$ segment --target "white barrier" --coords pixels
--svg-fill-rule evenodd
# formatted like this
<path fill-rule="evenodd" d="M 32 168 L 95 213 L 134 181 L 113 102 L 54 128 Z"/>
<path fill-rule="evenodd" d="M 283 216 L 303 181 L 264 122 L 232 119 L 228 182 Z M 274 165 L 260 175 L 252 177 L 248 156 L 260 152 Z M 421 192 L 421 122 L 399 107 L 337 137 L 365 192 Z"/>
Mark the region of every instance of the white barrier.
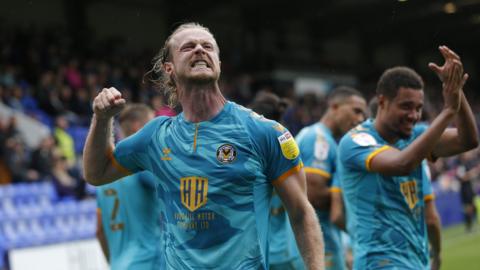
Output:
<path fill-rule="evenodd" d="M 90 240 L 85 240 L 44 246 L 10 250 L 9 253 L 9 261 L 11 270 L 69 270 L 105 270 L 109 269 L 106 261 L 99 244 L 96 239 L 88 239 Z"/>

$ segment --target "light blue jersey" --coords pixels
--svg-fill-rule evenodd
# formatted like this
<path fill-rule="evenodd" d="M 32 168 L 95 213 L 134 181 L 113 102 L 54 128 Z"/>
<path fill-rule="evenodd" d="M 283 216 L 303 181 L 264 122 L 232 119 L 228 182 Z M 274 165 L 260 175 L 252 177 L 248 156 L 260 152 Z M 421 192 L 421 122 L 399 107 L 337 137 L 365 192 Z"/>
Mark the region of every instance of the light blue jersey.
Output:
<path fill-rule="evenodd" d="M 278 123 L 264 118 L 248 109 L 228 101 L 220 113 L 211 120 L 197 123 L 188 122 L 182 114 L 172 118 L 160 117 L 150 122 L 140 131 L 119 143 L 114 152 L 115 160 L 129 171 L 149 170 L 156 175 L 165 191 L 166 211 L 166 265 L 170 269 L 266 269 L 268 265 L 268 224 L 272 186 L 280 183 L 292 174 L 299 171 L 303 165 L 300 160 L 298 147 L 290 133 Z"/>
<path fill-rule="evenodd" d="M 271 214 L 270 223 L 269 241 L 270 255 L 269 259 L 270 263 L 270 270 L 274 269 L 293 270 L 300 270 L 305 269 L 302 258 L 298 249 L 293 231 L 290 224 L 288 215 L 283 205 L 281 200 L 277 194 L 272 195 L 270 214 Z"/>
<path fill-rule="evenodd" d="M 337 143 L 334 138 L 330 129 L 319 122 L 304 128 L 300 131 L 296 138 L 300 149 L 302 159 L 305 166 L 305 172 L 319 175 L 329 180 L 328 184 L 330 188 L 333 181 L 337 176 L 336 168 L 337 148 Z M 337 226 L 330 222 L 330 216 L 329 211 L 316 210 L 321 226 L 323 234 L 325 247 L 325 265 L 327 270 L 342 270 L 346 269 L 345 257 L 341 239 L 341 231 Z"/>
<path fill-rule="evenodd" d="M 429 269 L 428 244 L 428 237 L 424 215 L 425 201 L 432 197 L 429 179 L 426 177 L 425 162 L 408 175 L 404 176 L 387 176 L 376 173 L 370 171 L 370 162 L 379 153 L 391 147 L 403 150 L 425 131 L 426 125 L 416 125 L 410 138 L 397 141 L 394 145 L 390 145 L 382 139 L 375 129 L 373 120 L 368 120 L 346 134 L 341 140 L 338 151 L 339 155 L 339 163 L 340 177 L 346 207 L 348 230 L 353 240 L 354 262 L 354 269 L 417 269 Z"/>
<path fill-rule="evenodd" d="M 97 201 L 98 207 L 101 212 L 103 228 L 107 240 L 109 251 L 111 269 L 119 270 L 122 269 L 128 270 L 132 269 L 139 270 L 156 270 L 161 268 L 163 257 L 162 253 L 163 249 L 161 240 L 160 207 L 155 186 L 157 180 L 150 172 L 140 172 L 123 178 L 117 181 L 97 188 Z"/>

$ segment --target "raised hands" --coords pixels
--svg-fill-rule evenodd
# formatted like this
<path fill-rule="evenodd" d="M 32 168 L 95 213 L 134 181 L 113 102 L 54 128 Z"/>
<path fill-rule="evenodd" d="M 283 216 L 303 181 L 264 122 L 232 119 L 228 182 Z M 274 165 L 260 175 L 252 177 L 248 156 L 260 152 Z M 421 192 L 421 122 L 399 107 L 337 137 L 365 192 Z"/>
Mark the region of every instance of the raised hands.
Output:
<path fill-rule="evenodd" d="M 445 60 L 445 62 L 441 67 L 434 63 L 429 63 L 429 68 L 433 70 L 437 75 L 442 82 L 443 90 L 443 95 L 445 104 L 444 107 L 453 109 L 458 112 L 460 108 L 462 92 L 462 89 L 468 78 L 468 74 L 464 73 L 463 66 L 459 56 L 454 52 L 445 46 L 440 46 L 439 50 Z"/>
<path fill-rule="evenodd" d="M 109 119 L 114 116 L 123 109 L 126 102 L 126 100 L 122 98 L 121 94 L 118 90 L 113 87 L 109 88 L 104 88 L 95 98 L 93 102 L 93 111 L 96 117 L 102 119 Z"/>

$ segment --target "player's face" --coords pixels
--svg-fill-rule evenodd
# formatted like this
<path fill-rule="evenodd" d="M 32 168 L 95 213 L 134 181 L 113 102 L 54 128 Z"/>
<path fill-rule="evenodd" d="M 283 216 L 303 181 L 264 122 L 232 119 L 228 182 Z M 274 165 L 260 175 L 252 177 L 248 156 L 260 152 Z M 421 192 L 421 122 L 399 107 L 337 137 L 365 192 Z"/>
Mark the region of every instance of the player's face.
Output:
<path fill-rule="evenodd" d="M 407 138 L 411 136 L 414 125 L 421 119 L 423 104 L 424 94 L 423 90 L 419 90 L 401 87 L 398 91 L 396 97 L 391 100 L 385 100 L 386 118 L 386 123 L 392 131 L 393 130 L 401 138 Z"/>
<path fill-rule="evenodd" d="M 360 123 L 365 120 L 366 115 L 367 105 L 365 99 L 361 97 L 357 96 L 350 96 L 346 101 L 340 104 L 335 113 L 337 116 L 337 122 L 340 130 L 342 134 L 344 134 L 354 127 Z"/>
<path fill-rule="evenodd" d="M 181 31 L 174 35 L 171 40 L 171 62 L 167 63 L 166 70 L 171 74 L 173 73 L 174 78 L 179 82 L 185 81 L 187 82 L 206 83 L 215 82 L 219 79 L 220 73 L 220 64 L 218 47 L 214 38 L 209 32 L 199 28 L 193 28 Z"/>

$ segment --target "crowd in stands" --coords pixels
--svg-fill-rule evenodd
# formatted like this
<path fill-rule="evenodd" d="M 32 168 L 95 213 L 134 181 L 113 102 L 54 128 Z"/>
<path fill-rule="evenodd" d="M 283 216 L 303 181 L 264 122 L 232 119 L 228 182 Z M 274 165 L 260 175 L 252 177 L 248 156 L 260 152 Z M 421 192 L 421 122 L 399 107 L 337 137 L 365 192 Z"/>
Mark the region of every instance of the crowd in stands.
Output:
<path fill-rule="evenodd" d="M 179 108 L 172 109 L 167 106 L 163 95 L 156 91 L 147 76 L 154 51 L 135 51 L 125 50 L 114 41 L 91 44 L 80 50 L 61 28 L 49 28 L 40 31 L 34 28 L 22 29 L 0 28 L 0 104 L 16 112 L 36 119 L 51 129 L 50 135 L 42 139 L 39 145 L 32 148 L 27 147 L 17 129 L 16 113 L 10 117 L 0 117 L 0 184 L 16 183 L 51 182 L 55 187 L 59 198 L 82 199 L 90 195 L 81 174 L 81 153 L 89 121 L 92 115 L 91 100 L 104 87 L 117 87 L 128 101 L 146 103 L 152 106 L 158 115 L 174 115 L 179 112 Z M 458 157 L 436 161 L 432 167 L 433 180 L 439 182 L 438 186 L 445 190 L 460 190 L 467 189 L 467 181 L 479 195 L 480 192 L 480 151 L 476 149 Z M 307 95 L 294 99 L 288 96 L 284 122 L 293 134 L 297 133 L 301 128 L 319 120 L 323 112 L 323 100 L 315 95 Z M 227 80 L 221 82 L 221 88 L 230 99 L 244 105 L 249 103 L 260 89 L 254 89 L 251 76 L 243 74 L 239 76 L 226 75 Z M 478 100 L 472 100 L 475 110 L 479 107 Z"/>

